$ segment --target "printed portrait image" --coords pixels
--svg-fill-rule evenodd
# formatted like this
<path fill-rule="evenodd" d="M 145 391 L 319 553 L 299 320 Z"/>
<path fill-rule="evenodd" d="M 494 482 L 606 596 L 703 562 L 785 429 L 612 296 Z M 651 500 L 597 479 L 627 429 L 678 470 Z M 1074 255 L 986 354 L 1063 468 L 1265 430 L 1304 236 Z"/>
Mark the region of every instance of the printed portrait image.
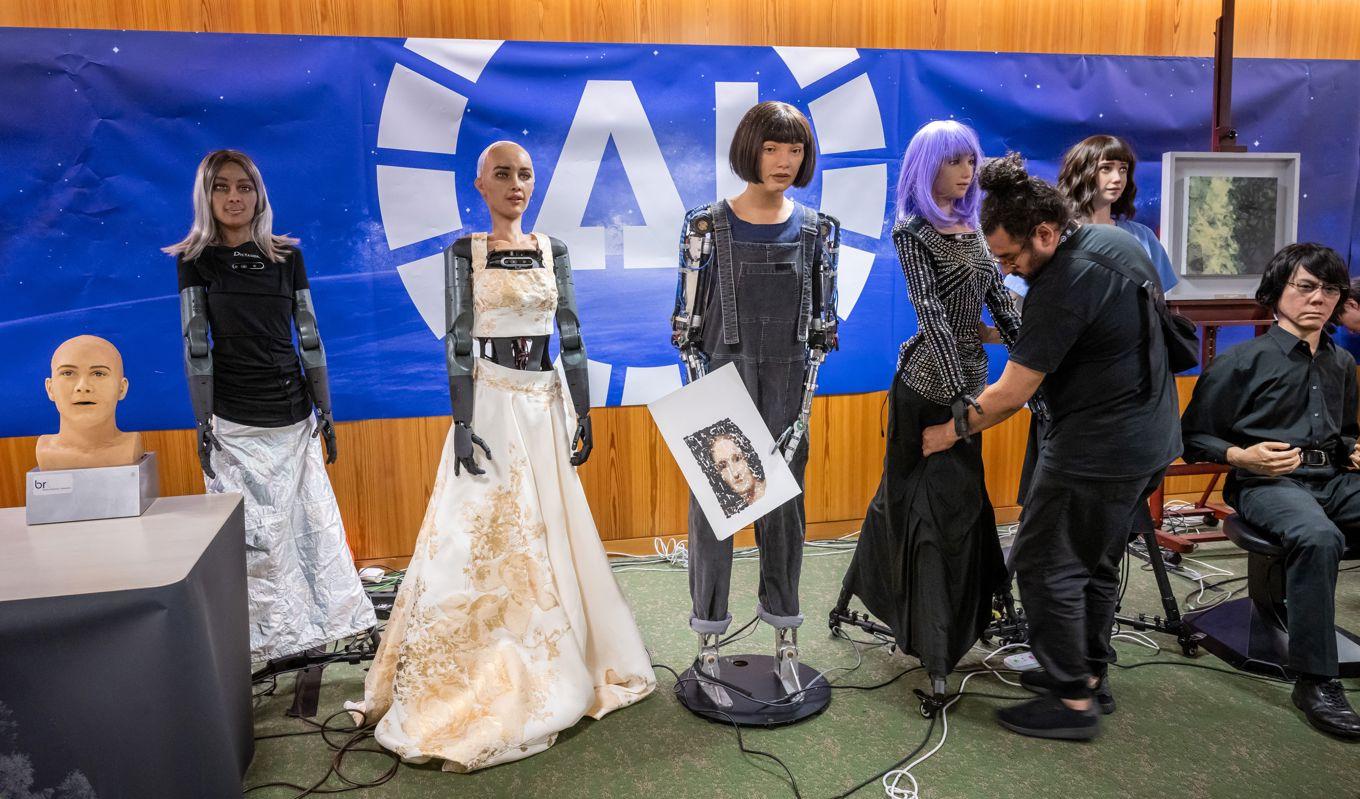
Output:
<path fill-rule="evenodd" d="M 725 516 L 729 518 L 746 509 L 763 497 L 766 489 L 766 474 L 760 458 L 749 439 L 730 418 L 725 418 L 683 438 L 707 479 Z"/>

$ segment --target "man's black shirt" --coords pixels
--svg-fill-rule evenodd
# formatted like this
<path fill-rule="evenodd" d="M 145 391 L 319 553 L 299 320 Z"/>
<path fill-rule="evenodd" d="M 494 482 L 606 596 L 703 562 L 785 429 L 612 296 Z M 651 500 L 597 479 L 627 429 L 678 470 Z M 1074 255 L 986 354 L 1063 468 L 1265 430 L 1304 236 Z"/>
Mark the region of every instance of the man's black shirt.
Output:
<path fill-rule="evenodd" d="M 1040 462 L 1048 471 L 1097 480 L 1123 480 L 1147 476 L 1165 467 L 1182 452 L 1174 378 L 1169 369 L 1160 327 L 1149 330 L 1140 287 L 1111 269 L 1078 254 L 1082 249 L 1109 258 L 1156 283 L 1157 272 L 1137 238 L 1111 225 L 1085 225 L 1066 239 L 1031 283 L 1023 305 L 1021 331 L 1009 357 L 1018 364 L 1046 374 L 1041 387 L 1052 417 L 1041 444 Z"/>
<path fill-rule="evenodd" d="M 1276 324 L 1265 334 L 1235 346 L 1219 356 L 1199 378 L 1182 421 L 1186 460 L 1225 463 L 1227 450 L 1232 446 L 1246 448 L 1263 441 L 1281 442 L 1301 448 L 1323 450 L 1331 457 L 1331 465 L 1345 467 L 1360 430 L 1357 420 L 1357 381 L 1355 360 L 1349 352 L 1337 345 L 1323 332 L 1314 355 L 1306 343 Z M 1251 477 L 1251 473 L 1234 470 L 1234 478 Z M 1302 466 L 1297 476 L 1306 476 L 1310 468 Z M 1323 469 L 1334 474 L 1335 468 Z"/>
<path fill-rule="evenodd" d="M 179 261 L 179 287 L 200 286 L 205 287 L 212 344 L 214 379 L 214 414 L 230 421 L 257 427 L 281 427 L 297 423 L 312 414 L 312 404 L 306 392 L 301 366 L 293 342 L 294 293 L 309 286 L 300 250 L 285 248 L 283 262 L 270 262 L 252 241 L 236 247 L 209 245 L 195 261 Z"/>

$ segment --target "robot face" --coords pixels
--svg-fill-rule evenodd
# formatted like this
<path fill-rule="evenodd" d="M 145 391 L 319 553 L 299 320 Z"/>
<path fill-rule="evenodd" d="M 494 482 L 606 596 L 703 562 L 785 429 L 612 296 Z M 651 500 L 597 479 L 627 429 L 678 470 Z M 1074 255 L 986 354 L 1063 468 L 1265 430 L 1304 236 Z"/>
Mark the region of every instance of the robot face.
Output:
<path fill-rule="evenodd" d="M 230 230 L 238 230 L 250 225 L 256 214 L 258 199 L 257 188 L 242 167 L 234 161 L 228 161 L 219 169 L 212 182 L 211 192 L 213 216 L 218 225 Z"/>
<path fill-rule="evenodd" d="M 118 401 L 127 394 L 127 381 L 124 376 L 121 356 L 109 341 L 93 336 L 79 336 L 62 344 L 52 356 L 52 376 L 46 380 L 47 395 L 55 404 L 64 422 L 77 424 L 82 427 L 112 425 Z"/>
<path fill-rule="evenodd" d="M 766 141 L 762 147 L 760 163 L 760 172 L 763 184 L 767 188 L 783 191 L 792 186 L 800 170 L 804 157 L 804 149 L 802 143 L 785 143 Z"/>
<path fill-rule="evenodd" d="M 963 199 L 973 184 L 976 167 L 976 159 L 971 153 L 966 155 L 957 155 L 943 161 L 937 171 L 932 187 L 932 195 L 938 201 L 953 202 Z"/>
<path fill-rule="evenodd" d="M 486 153 L 481 171 L 475 183 L 488 208 L 494 215 L 512 219 L 521 217 L 533 194 L 535 178 L 532 162 L 527 152 L 520 146 L 511 142 L 500 142 L 490 148 Z"/>

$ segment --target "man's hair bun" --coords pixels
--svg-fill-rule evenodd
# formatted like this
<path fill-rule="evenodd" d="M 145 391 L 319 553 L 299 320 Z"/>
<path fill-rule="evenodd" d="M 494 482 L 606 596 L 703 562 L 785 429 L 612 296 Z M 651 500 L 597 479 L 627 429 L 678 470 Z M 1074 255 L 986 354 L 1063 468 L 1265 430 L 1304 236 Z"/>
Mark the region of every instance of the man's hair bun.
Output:
<path fill-rule="evenodd" d="M 1026 170 L 1022 156 L 1014 151 L 1002 157 L 993 159 L 984 164 L 979 173 L 979 185 L 984 191 L 1007 193 L 1020 189 L 1028 182 L 1030 177 Z"/>

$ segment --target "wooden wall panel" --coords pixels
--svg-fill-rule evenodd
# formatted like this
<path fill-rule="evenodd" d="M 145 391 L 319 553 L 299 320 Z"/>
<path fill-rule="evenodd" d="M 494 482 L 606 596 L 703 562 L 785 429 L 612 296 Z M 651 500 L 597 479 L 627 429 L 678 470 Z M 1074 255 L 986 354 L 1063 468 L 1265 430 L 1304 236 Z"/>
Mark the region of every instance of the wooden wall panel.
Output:
<path fill-rule="evenodd" d="M 84 0 L 6 0 L 0 4 L 0 26 L 62 27 L 338 35 L 497 38 L 533 40 L 786 45 L 1196 56 L 1210 56 L 1219 0 L 820 0 L 517 0 L 501 3 L 436 0 Z M 394 557 L 409 553 L 424 512 L 449 423 L 448 417 L 351 422 L 339 425 L 341 460 L 330 471 L 355 553 L 360 558 Z M 643 407 L 595 410 L 596 451 L 580 473 L 602 537 L 613 541 L 684 532 L 687 493 L 678 471 Z M 856 524 L 877 485 L 883 453 L 883 392 L 817 399 L 812 425 L 807 504 L 809 522 L 837 529 Z M 1360 4 L 1351 0 L 1238 0 L 1236 52 L 1239 57 L 1360 58 Z M 984 434 L 989 491 L 1003 519 L 1012 515 L 1028 421 L 1024 413 Z M 202 492 L 191 430 L 146 433 L 147 446 L 159 452 L 163 495 Z M 33 438 L 0 439 L 0 506 L 23 504 L 22 474 L 33 465 Z M 1177 478 L 1168 487 L 1171 494 L 1195 491 L 1205 478 Z M 1189 382 L 1182 380 L 1182 400 L 1189 396 Z"/>
<path fill-rule="evenodd" d="M 1212 55 L 1214 22 L 1221 6 L 1219 0 L 773 0 L 516 0 L 500 3 L 445 0 L 405 0 L 399 3 L 368 0 L 8 0 L 0 5 L 0 25 L 336 35 L 495 38 L 531 40 L 834 46 L 924 49 L 1198 56 Z M 1360 58 L 1360 9 L 1354 0 L 1238 0 L 1236 50 L 1239 57 Z"/>

